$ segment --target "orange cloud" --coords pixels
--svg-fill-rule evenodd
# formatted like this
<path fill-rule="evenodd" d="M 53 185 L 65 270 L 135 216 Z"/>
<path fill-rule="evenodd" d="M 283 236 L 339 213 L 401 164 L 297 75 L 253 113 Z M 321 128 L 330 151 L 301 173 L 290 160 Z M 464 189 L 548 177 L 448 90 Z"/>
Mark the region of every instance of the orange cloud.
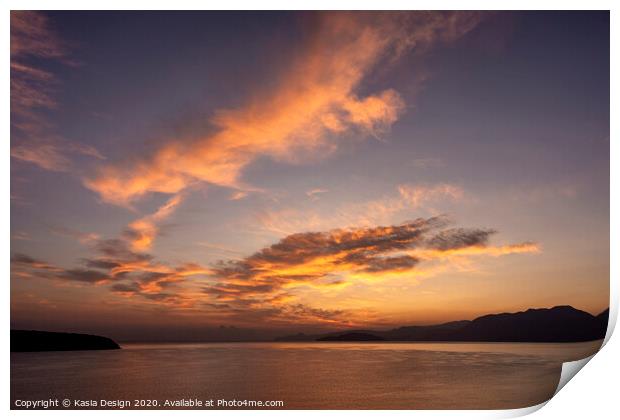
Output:
<path fill-rule="evenodd" d="M 34 278 L 54 280 L 63 284 L 106 286 L 116 295 L 150 304 L 190 311 L 217 311 L 218 315 L 230 320 L 249 319 L 265 321 L 275 325 L 290 323 L 347 325 L 364 324 L 367 308 L 348 303 L 345 310 L 320 308 L 321 296 L 357 284 L 371 284 L 375 287 L 389 287 L 392 281 L 406 281 L 411 284 L 445 271 L 468 269 L 468 258 L 539 252 L 539 245 L 532 243 L 489 245 L 490 237 L 496 233 L 493 229 L 449 228 L 449 221 L 444 217 L 432 217 L 396 225 L 337 229 L 321 232 L 309 232 L 292 234 L 245 258 L 223 261 L 210 267 L 189 263 L 174 266 L 156 261 L 151 255 L 135 251 L 127 239 L 95 239 L 89 242 L 96 254 L 93 258 L 84 259 L 80 266 L 66 269 L 20 254 L 14 255 L 11 261 L 12 275 L 16 278 L 27 279 Z M 151 217 L 166 217 L 178 203 L 172 200 Z M 315 304 L 309 306 L 302 300 L 309 292 L 313 295 Z"/>
<path fill-rule="evenodd" d="M 449 223 L 445 217 L 435 217 L 427 219 L 420 219 L 399 225 L 336 229 L 324 232 L 311 232 L 292 234 L 246 258 L 224 262 L 213 268 L 213 276 L 218 282 L 203 289 L 211 301 L 224 302 L 240 311 L 259 308 L 285 310 L 280 304 L 274 303 L 273 298 L 289 297 L 285 307 L 297 298 L 304 295 L 304 288 L 327 291 L 361 282 L 389 282 L 393 280 L 406 279 L 413 282 L 420 278 L 428 277 L 455 267 L 465 267 L 468 262 L 467 257 L 498 256 L 519 253 L 539 253 L 539 245 L 528 243 L 493 246 L 488 244 L 490 237 L 497 232 L 491 229 L 445 228 Z M 345 314 L 349 318 L 355 314 L 349 311 Z"/>
<path fill-rule="evenodd" d="M 15 254 L 11 260 L 11 273 L 14 278 L 27 279 L 31 278 L 52 280 L 62 285 L 75 284 L 101 286 L 109 285 L 112 292 L 127 297 L 138 297 L 167 306 L 190 307 L 198 301 L 193 296 L 191 284 L 185 284 L 187 279 L 213 274 L 212 270 L 193 263 L 187 263 L 175 266 L 155 261 L 151 255 L 132 251 L 126 241 L 118 239 L 97 240 L 90 243 L 96 253 L 96 257 L 84 259 L 80 266 L 68 269 L 44 262 L 23 254 Z"/>
<path fill-rule="evenodd" d="M 411 252 L 410 254 L 425 260 L 432 260 L 440 258 L 448 258 L 454 256 L 491 256 L 496 257 L 513 254 L 532 253 L 540 253 L 541 249 L 540 245 L 532 242 L 526 242 L 524 243 L 498 246 L 483 246 L 473 245 L 462 248 L 443 250 L 424 250 Z"/>
<path fill-rule="evenodd" d="M 319 14 L 313 33 L 289 68 L 283 73 L 275 90 L 258 95 L 256 99 L 237 109 L 218 111 L 211 122 L 218 129 L 213 134 L 191 142 L 186 139 L 172 139 L 149 157 L 118 165 L 102 167 L 97 175 L 84 181 L 85 185 L 99 194 L 107 202 L 124 205 L 151 192 L 174 194 L 197 182 L 205 182 L 243 190 L 242 170 L 259 156 L 296 163 L 303 162 L 309 153 L 329 153 L 337 148 L 336 138 L 347 133 L 357 132 L 366 135 L 378 136 L 392 125 L 404 110 L 404 102 L 398 93 L 390 89 L 363 97 L 356 91 L 364 78 L 382 62 L 394 60 L 409 49 L 423 51 L 438 42 L 449 42 L 469 31 L 479 20 L 479 14 L 466 12 L 452 13 L 342 13 L 334 12 Z"/>
<path fill-rule="evenodd" d="M 170 216 L 182 202 L 183 196 L 179 194 L 171 198 L 153 214 L 145 216 L 129 224 L 124 233 L 130 244 L 131 249 L 136 252 L 145 251 L 151 248 L 152 244 L 159 232 L 159 228 L 158 224 Z"/>

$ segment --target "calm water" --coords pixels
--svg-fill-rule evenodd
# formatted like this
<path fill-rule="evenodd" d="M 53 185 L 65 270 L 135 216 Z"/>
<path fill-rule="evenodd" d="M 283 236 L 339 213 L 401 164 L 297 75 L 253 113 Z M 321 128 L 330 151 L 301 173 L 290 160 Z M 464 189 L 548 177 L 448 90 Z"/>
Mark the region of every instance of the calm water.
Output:
<path fill-rule="evenodd" d="M 281 400 L 288 409 L 420 409 L 455 408 L 468 409 L 519 408 L 540 403 L 551 398 L 559 380 L 562 362 L 583 358 L 597 351 L 602 342 L 556 344 L 458 343 L 220 343 L 198 344 L 124 344 L 122 350 L 104 351 L 11 353 L 11 400 L 51 399 L 114 400 L 155 399 L 162 405 L 164 401 L 186 398 L 240 400 Z"/>

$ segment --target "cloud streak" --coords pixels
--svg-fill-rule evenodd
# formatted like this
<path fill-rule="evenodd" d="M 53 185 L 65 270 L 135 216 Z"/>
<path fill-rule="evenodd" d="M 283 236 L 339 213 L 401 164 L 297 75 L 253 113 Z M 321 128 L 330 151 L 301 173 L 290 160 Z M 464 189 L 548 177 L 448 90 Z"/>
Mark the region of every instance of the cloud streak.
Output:
<path fill-rule="evenodd" d="M 420 267 L 445 264 L 455 257 L 463 264 L 462 258 L 487 256 L 496 257 L 503 255 L 539 252 L 539 245 L 530 242 L 497 246 L 489 245 L 490 237 L 497 233 L 494 229 L 462 228 L 450 228 L 448 218 L 442 216 L 420 219 L 398 225 L 339 229 L 322 232 L 299 233 L 287 236 L 276 243 L 246 258 L 222 262 L 212 269 L 216 283 L 203 289 L 209 299 L 240 309 L 252 310 L 265 307 L 275 309 L 295 303 L 298 294 L 303 294 L 303 288 L 326 290 L 336 287 L 340 288 L 359 282 L 386 282 L 396 277 L 415 281 L 419 274 Z"/>
<path fill-rule="evenodd" d="M 124 233 L 124 237 L 129 241 L 132 250 L 137 251 L 145 251 L 151 248 L 155 239 L 159 233 L 159 224 L 170 216 L 182 202 L 183 196 L 179 194 L 173 196 L 154 213 L 141 218 L 129 224 Z"/>
<path fill-rule="evenodd" d="M 311 155 L 326 155 L 337 149 L 339 139 L 351 133 L 379 137 L 396 121 L 405 108 L 403 98 L 392 89 L 362 96 L 358 90 L 362 81 L 382 63 L 389 63 L 411 49 L 421 52 L 438 43 L 451 42 L 471 30 L 481 18 L 477 13 L 391 13 L 325 13 L 317 15 L 312 32 L 289 67 L 283 71 L 276 89 L 257 95 L 255 99 L 236 109 L 218 111 L 211 120 L 214 132 L 195 141 L 184 139 L 171 139 L 148 157 L 102 167 L 98 174 L 85 180 L 85 185 L 111 204 L 125 205 L 151 192 L 177 194 L 195 183 L 202 182 L 244 190 L 242 170 L 260 156 L 293 163 L 302 163 Z"/>
<path fill-rule="evenodd" d="M 54 97 L 55 91 L 59 82 L 54 74 L 42 68 L 39 62 L 43 60 L 69 65 L 75 64 L 69 57 L 69 46 L 57 34 L 44 14 L 32 11 L 11 11 L 11 18 L 11 156 L 15 159 L 33 164 L 50 171 L 70 171 L 71 161 L 67 155 L 76 154 L 101 159 L 105 159 L 96 149 L 91 146 L 69 141 L 55 134 L 52 125 L 45 116 L 44 112 L 56 109 L 58 105 Z"/>
<path fill-rule="evenodd" d="M 407 218 L 407 212 L 423 209 L 432 210 L 429 206 L 433 206 L 439 203 L 454 202 L 461 202 L 466 196 L 465 191 L 459 186 L 446 183 L 427 185 L 399 184 L 396 188 L 396 193 L 368 201 L 340 206 L 334 209 L 327 215 L 323 215 L 314 210 L 304 211 L 288 208 L 277 210 L 266 210 L 257 213 L 256 218 L 261 230 L 280 235 L 289 235 L 299 231 L 332 229 L 341 226 L 375 226 L 379 224 L 389 224 L 394 223 L 393 219 L 405 215 L 400 220 Z M 313 191 L 305 194 L 313 198 L 316 194 L 309 194 Z"/>
<path fill-rule="evenodd" d="M 450 227 L 451 223 L 445 216 L 418 219 L 397 225 L 335 229 L 321 232 L 307 232 L 288 235 L 277 242 L 245 258 L 223 261 L 208 267 L 189 262 L 175 266 L 157 261 L 152 255 L 135 250 L 130 240 L 125 237 L 109 239 L 94 239 L 88 242 L 94 255 L 83 260 L 80 266 L 67 269 L 21 254 L 15 254 L 11 261 L 12 276 L 24 280 L 38 278 L 49 279 L 60 283 L 105 286 L 115 295 L 166 307 L 212 313 L 231 321 L 266 322 L 275 325 L 295 323 L 306 325 L 330 324 L 348 326 L 364 324 L 356 310 L 327 309 L 305 304 L 303 298 L 308 289 L 320 293 L 338 290 L 359 283 L 381 283 L 388 288 L 391 280 L 399 279 L 414 282 L 433 273 L 448 270 L 453 260 L 462 266 L 472 258 L 489 257 L 540 252 L 539 245 L 531 242 L 499 245 L 490 245 L 490 238 L 498 232 L 492 229 Z M 168 202 L 157 214 L 165 214 L 176 204 Z"/>
<path fill-rule="evenodd" d="M 68 269 L 22 254 L 15 254 L 11 260 L 11 273 L 13 277 L 24 280 L 33 279 L 45 279 L 54 281 L 62 285 L 78 284 L 100 286 L 108 285 L 113 293 L 127 297 L 138 297 L 164 305 L 179 307 L 190 306 L 194 299 L 190 299 L 191 287 L 179 287 L 189 279 L 209 274 L 213 271 L 194 263 L 185 263 L 174 266 L 158 261 L 150 254 L 132 251 L 129 241 L 118 239 L 93 239 L 88 242 L 94 254 L 93 257 L 83 259 L 80 266 Z"/>

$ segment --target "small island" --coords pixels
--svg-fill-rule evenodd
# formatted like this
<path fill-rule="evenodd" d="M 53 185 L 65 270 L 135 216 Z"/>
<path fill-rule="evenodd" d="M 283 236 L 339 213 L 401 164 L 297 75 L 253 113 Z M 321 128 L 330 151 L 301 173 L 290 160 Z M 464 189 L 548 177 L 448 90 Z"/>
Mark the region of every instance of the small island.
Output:
<path fill-rule="evenodd" d="M 53 332 L 26 330 L 11 330 L 10 335 L 10 346 L 11 352 L 31 352 L 54 351 L 104 350 L 109 350 L 120 349 L 119 345 L 111 339 L 102 336 L 83 334 Z"/>

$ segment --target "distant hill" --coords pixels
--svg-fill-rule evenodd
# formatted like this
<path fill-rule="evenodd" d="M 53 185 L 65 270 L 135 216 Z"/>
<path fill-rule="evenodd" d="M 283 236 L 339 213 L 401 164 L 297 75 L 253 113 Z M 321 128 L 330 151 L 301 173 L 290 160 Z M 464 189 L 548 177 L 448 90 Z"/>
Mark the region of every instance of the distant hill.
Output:
<path fill-rule="evenodd" d="M 424 326 L 407 326 L 384 332 L 385 337 L 393 341 L 442 341 L 446 340 L 450 341 L 454 334 L 471 323 L 471 321 L 455 321 L 436 325 Z"/>
<path fill-rule="evenodd" d="M 51 351 L 101 350 L 116 349 L 120 349 L 119 345 L 109 338 L 93 335 L 24 330 L 11 330 L 10 335 L 10 344 L 11 352 L 28 352 Z"/>
<path fill-rule="evenodd" d="M 442 324 L 426 326 L 407 326 L 385 331 L 360 330 L 316 335 L 297 335 L 282 337 L 277 341 L 372 341 L 382 340 L 395 341 L 471 341 L 488 342 L 492 341 L 503 342 L 573 342 L 590 341 L 604 338 L 606 332 L 608 319 L 608 309 L 596 316 L 569 306 L 557 306 L 549 309 L 529 309 L 523 312 L 494 314 L 482 316 L 470 321 L 456 321 Z"/>
<path fill-rule="evenodd" d="M 352 332 L 334 336 L 328 336 L 316 339 L 319 341 L 384 341 L 385 338 L 377 335 L 364 332 Z"/>

